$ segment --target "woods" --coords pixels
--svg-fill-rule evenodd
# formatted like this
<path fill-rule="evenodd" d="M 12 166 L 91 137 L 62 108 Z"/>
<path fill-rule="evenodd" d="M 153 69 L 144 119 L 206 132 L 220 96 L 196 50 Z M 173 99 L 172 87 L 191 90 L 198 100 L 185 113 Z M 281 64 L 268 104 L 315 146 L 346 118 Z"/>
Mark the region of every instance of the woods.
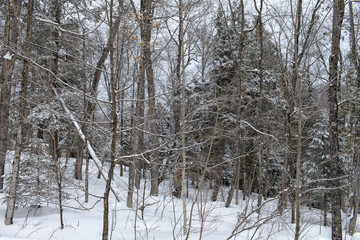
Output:
<path fill-rule="evenodd" d="M 189 239 L 196 234 L 201 239 L 212 204 L 225 209 L 238 208 L 236 221 L 223 239 L 234 239 L 246 231 L 254 231 L 252 240 L 271 219 L 281 219 L 292 227 L 292 238 L 301 240 L 306 232 L 306 208 L 321 212 L 319 226 L 331 227 L 331 238 L 337 240 L 358 233 L 360 167 L 359 163 L 360 65 L 359 52 L 360 1 L 290 0 L 271 1 L 257 0 L 173 0 L 165 1 L 143 0 L 6 0 L 0 3 L 0 41 L 1 45 L 0 72 L 0 188 L 2 200 L 6 206 L 4 225 L 14 224 L 14 213 L 20 209 L 56 206 L 59 214 L 59 229 L 66 228 L 65 213 L 75 201 L 78 209 L 89 211 L 99 202 L 103 202 L 101 239 L 112 239 L 117 215 L 114 205 L 122 204 L 136 215 L 132 224 L 135 239 L 140 238 L 137 228 L 139 222 L 146 222 L 146 214 L 155 204 L 174 205 L 181 201 L 181 212 L 173 212 L 172 239 Z M 103 184 L 101 194 L 92 190 L 92 168 Z M 202 220 L 198 230 L 195 219 Z M 178 225 L 182 231 L 175 234 Z"/>

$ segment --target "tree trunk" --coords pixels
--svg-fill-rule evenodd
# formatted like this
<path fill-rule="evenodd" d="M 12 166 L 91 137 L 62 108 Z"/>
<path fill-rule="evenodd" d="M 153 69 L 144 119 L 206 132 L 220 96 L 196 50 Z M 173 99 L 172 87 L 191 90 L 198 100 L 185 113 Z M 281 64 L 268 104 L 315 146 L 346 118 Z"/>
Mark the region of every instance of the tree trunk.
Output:
<path fill-rule="evenodd" d="M 74 177 L 78 180 L 82 180 L 82 171 L 83 159 L 84 147 L 84 143 L 85 142 L 81 141 L 80 137 L 77 137 L 78 141 L 77 151 L 76 154 L 75 171 Z"/>
<path fill-rule="evenodd" d="M 263 127 L 263 113 L 262 113 L 264 93 L 263 92 L 263 81 L 264 83 L 263 74 L 263 70 L 264 48 L 264 42 L 263 35 L 264 29 L 263 31 L 262 15 L 263 1 L 261 1 L 259 9 L 256 4 L 256 10 L 258 13 L 258 30 L 259 38 L 260 52 L 260 56 L 258 61 L 259 75 L 259 82 L 260 98 L 258 104 L 258 123 L 259 129 Z M 258 193 L 258 198 L 257 205 L 259 208 L 262 202 L 262 198 L 264 194 L 263 191 L 263 174 L 262 170 L 263 164 L 263 136 L 259 132 L 258 137 L 258 169 L 257 173 Z"/>
<path fill-rule="evenodd" d="M 146 73 L 147 84 L 148 90 L 148 113 L 150 125 L 150 149 L 152 149 L 150 163 L 151 180 L 151 184 L 150 195 L 158 195 L 158 188 L 159 172 L 158 167 L 159 163 L 158 158 L 158 150 L 156 149 L 159 145 L 156 112 L 154 75 L 153 71 L 152 60 L 151 54 L 152 54 L 150 43 L 151 43 L 152 19 L 153 18 L 154 6 L 153 0 L 141 0 L 141 12 L 143 17 L 141 39 L 142 37 L 142 51 L 143 55 L 144 69 Z"/>
<path fill-rule="evenodd" d="M 26 113 L 25 109 L 26 105 L 27 92 L 29 73 L 29 65 L 28 61 L 25 57 L 23 60 L 22 78 L 21 93 L 20 108 L 18 120 L 18 125 L 14 157 L 12 168 L 12 172 L 10 184 L 9 189 L 9 197 L 5 217 L 5 224 L 9 225 L 13 223 L 13 218 L 15 206 L 17 185 L 18 185 L 19 173 L 20 162 L 22 147 L 22 141 L 24 120 L 26 117 Z M 30 44 L 32 33 L 32 27 L 34 0 L 29 0 L 27 8 L 27 19 L 26 34 L 26 38 L 24 46 L 24 54 L 26 57 L 30 57 L 31 46 Z"/>
<path fill-rule="evenodd" d="M 329 112 L 329 118 L 330 150 L 330 174 L 333 179 L 331 181 L 331 186 L 333 189 L 330 193 L 332 201 L 331 214 L 332 212 L 332 240 L 342 240 L 342 230 L 341 207 L 341 193 L 339 176 L 341 176 L 341 166 L 339 156 L 338 127 L 338 100 L 337 96 L 339 91 L 338 87 L 340 74 L 339 73 L 338 66 L 340 54 L 340 44 L 341 30 L 344 14 L 344 0 L 334 0 L 333 13 L 332 39 L 331 46 L 331 56 L 329 62 L 329 90 L 328 94 Z"/>
<path fill-rule="evenodd" d="M 103 49 L 100 57 L 98 61 L 97 62 L 95 71 L 93 79 L 90 87 L 91 95 L 96 98 L 97 94 L 97 91 L 101 77 L 101 74 L 103 70 L 103 66 L 109 54 L 109 51 L 115 40 L 116 35 L 117 35 L 120 24 L 121 18 L 121 14 L 118 14 L 120 15 L 115 17 L 115 22 L 113 22 L 113 24 L 109 26 L 109 35 L 106 46 Z M 84 114 L 86 117 L 84 122 L 86 122 L 92 119 L 95 110 L 96 104 L 90 101 L 85 102 L 85 106 L 87 106 L 86 110 Z M 79 162 L 84 160 L 77 158 L 75 166 L 77 166 L 78 169 L 75 170 L 75 172 L 82 172 L 82 164 Z M 101 173 L 99 171 L 98 178 L 100 178 Z M 79 144 L 78 148 L 81 148 L 80 144 L 81 144 L 79 140 Z M 118 12 L 120 13 L 122 9 L 119 9 Z M 120 3 L 123 1 L 119 1 Z"/>
<path fill-rule="evenodd" d="M 187 183 L 186 169 L 187 165 L 186 146 L 185 130 L 186 126 L 185 115 L 186 117 L 186 94 L 185 92 L 186 88 L 185 75 L 186 67 L 185 63 L 184 40 L 184 14 L 183 16 L 184 5 L 183 0 L 179 0 L 179 43 L 178 43 L 181 47 L 181 67 L 182 71 L 181 78 L 181 130 L 182 162 L 182 192 L 183 228 L 183 234 L 185 237 L 188 233 L 188 224 L 186 204 L 187 193 L 186 189 Z"/>
<path fill-rule="evenodd" d="M 11 95 L 12 76 L 15 64 L 16 57 L 15 56 L 15 52 L 17 49 L 17 45 L 19 33 L 19 19 L 21 11 L 21 0 L 13 0 L 15 1 L 5 0 L 5 11 L 6 15 L 5 18 L 4 35 L 3 40 L 4 38 L 3 46 L 1 54 L 2 59 L 0 77 L 0 84 L 1 88 L 0 97 L 0 190 L 2 193 L 4 180 L 3 178 L 5 163 L 6 153 L 8 149 L 8 139 L 9 117 L 9 111 Z"/>
<path fill-rule="evenodd" d="M 301 203 L 300 194 L 300 182 L 301 164 L 302 138 L 301 140 L 302 134 L 302 85 L 301 80 L 299 76 L 299 67 L 300 63 L 299 54 L 299 42 L 301 26 L 302 12 L 302 0 L 298 0 L 297 4 L 296 13 L 296 18 L 294 36 L 295 41 L 294 46 L 294 57 L 293 62 L 294 60 L 293 71 L 293 85 L 297 85 L 297 89 L 293 89 L 295 94 L 297 91 L 297 101 L 294 103 L 297 103 L 297 131 L 298 129 L 297 136 L 297 146 L 296 169 L 296 184 L 294 194 L 295 194 L 294 199 L 295 207 L 296 211 L 292 215 L 292 219 L 295 214 L 295 240 L 300 240 L 300 208 Z"/>
<path fill-rule="evenodd" d="M 354 176 L 355 179 L 353 185 L 354 190 L 353 199 L 353 203 L 354 207 L 353 212 L 353 216 L 350 221 L 349 228 L 349 232 L 351 236 L 356 232 L 357 218 L 359 211 L 360 193 L 359 195 L 360 187 L 360 156 L 359 147 L 360 143 L 358 139 L 355 139 L 356 142 L 354 143 L 356 152 L 353 154 Z M 360 66 L 356 41 L 354 18 L 353 8 L 352 1 L 349 1 L 350 35 L 351 55 L 351 59 L 356 71 L 356 75 L 355 79 L 358 81 L 356 85 L 357 90 L 356 93 L 356 99 L 359 99 L 360 81 Z M 355 115 L 354 120 L 354 125 L 359 127 L 360 121 L 360 109 L 359 105 L 356 105 Z M 355 135 L 359 136 L 359 129 L 355 127 Z"/>
<path fill-rule="evenodd" d="M 359 206 L 360 198 L 359 194 L 360 186 L 360 153 L 358 149 L 357 151 L 354 155 L 354 160 L 353 158 L 354 164 L 354 172 L 355 170 L 354 177 L 355 178 L 354 181 L 353 186 L 354 190 L 353 197 L 353 207 L 354 205 L 353 212 L 353 216 L 350 221 L 349 227 L 349 231 L 348 231 L 350 235 L 353 235 L 356 231 L 357 222 L 357 218 L 359 213 Z"/>
<path fill-rule="evenodd" d="M 178 34 L 177 51 L 177 59 L 175 73 L 176 76 L 172 78 L 173 100 L 172 108 L 174 121 L 174 135 L 175 135 L 173 147 L 174 149 L 179 146 L 178 142 L 179 138 L 178 135 L 180 132 L 181 110 L 181 104 L 180 100 L 181 90 L 180 92 L 181 86 L 181 74 L 182 52 L 182 34 L 180 30 Z M 173 172 L 173 188 L 174 190 L 173 195 L 178 198 L 182 197 L 181 196 L 181 164 L 180 164 L 177 151 L 174 151 L 173 157 L 174 161 Z"/>
<path fill-rule="evenodd" d="M 86 66 L 86 46 L 85 31 L 83 28 L 83 33 L 84 35 L 82 39 L 82 46 L 83 50 L 82 52 L 83 70 L 82 68 L 83 74 L 83 99 L 84 103 L 83 110 L 83 119 L 82 130 L 85 135 L 86 131 L 85 126 L 84 126 L 88 116 L 86 112 L 87 108 L 86 94 L 87 90 L 87 82 L 88 82 Z M 78 141 L 77 142 L 77 147 L 76 158 L 74 174 L 74 178 L 78 180 L 82 180 L 82 173 L 83 159 L 85 147 L 85 143 L 82 141 L 80 137 L 77 137 Z M 85 193 L 85 197 L 87 200 L 88 196 L 88 193 Z M 88 162 L 88 155 L 87 157 L 87 164 Z"/>
<path fill-rule="evenodd" d="M 86 152 L 86 161 L 85 178 L 85 202 L 88 203 L 89 199 L 89 155 L 87 151 Z"/>
<path fill-rule="evenodd" d="M 116 101 L 117 99 L 115 82 L 114 63 L 114 51 L 113 42 L 110 45 L 110 68 L 111 74 L 111 95 L 112 117 L 112 132 L 111 153 L 110 166 L 108 174 L 108 178 L 106 182 L 106 186 L 104 196 L 104 205 L 103 226 L 103 230 L 102 239 L 107 240 L 109 236 L 109 197 L 111 188 L 111 184 L 113 177 L 116 164 L 116 156 L 117 134 L 117 126 L 118 122 L 117 109 L 117 105 Z M 110 26 L 112 26 L 113 18 L 113 0 L 111 0 L 110 5 Z"/>
<path fill-rule="evenodd" d="M 300 191 L 300 177 L 301 169 L 302 139 L 301 141 L 302 135 L 302 104 L 301 89 L 301 85 L 299 82 L 298 86 L 299 90 L 298 91 L 298 99 L 299 97 L 298 103 L 299 103 L 297 107 L 298 115 L 298 124 L 297 149 L 296 170 L 296 178 L 295 195 L 296 213 L 295 224 L 296 222 L 295 235 L 295 240 L 299 240 L 300 238 L 300 212 L 301 214 L 300 208 L 301 204 Z"/>
<path fill-rule="evenodd" d="M 229 207 L 231 203 L 236 187 L 237 188 L 240 176 L 239 165 L 240 167 L 240 158 L 238 157 L 235 161 L 234 171 L 232 177 L 231 185 L 229 190 L 227 199 L 225 205 L 225 207 Z"/>
<path fill-rule="evenodd" d="M 128 178 L 128 185 L 127 202 L 127 206 L 128 208 L 132 208 L 133 198 L 134 189 L 135 185 L 135 169 L 136 165 L 135 165 L 137 160 L 134 158 L 132 159 L 131 159 L 128 165 L 129 165 Z M 135 129 L 135 123 L 137 122 L 136 113 L 137 109 L 135 110 L 134 101 L 132 101 L 131 106 L 131 112 L 134 113 L 131 118 L 131 128 L 132 126 L 131 142 L 133 153 L 136 153 L 138 141 L 137 143 L 137 129 Z M 132 99 L 135 99 L 135 82 L 134 82 L 132 90 Z"/>
<path fill-rule="evenodd" d="M 135 125 L 136 129 L 134 131 L 135 136 L 134 139 L 135 143 L 134 148 L 134 152 L 136 153 L 140 153 L 143 151 L 144 147 L 144 111 L 145 107 L 144 103 L 145 95 L 145 73 L 143 60 L 142 58 L 140 65 L 140 76 L 138 80 L 137 89 L 137 97 L 136 110 Z M 143 169 L 144 164 L 142 159 L 138 159 L 136 158 L 134 159 L 135 163 L 135 185 L 136 189 L 140 189 L 141 171 Z"/>

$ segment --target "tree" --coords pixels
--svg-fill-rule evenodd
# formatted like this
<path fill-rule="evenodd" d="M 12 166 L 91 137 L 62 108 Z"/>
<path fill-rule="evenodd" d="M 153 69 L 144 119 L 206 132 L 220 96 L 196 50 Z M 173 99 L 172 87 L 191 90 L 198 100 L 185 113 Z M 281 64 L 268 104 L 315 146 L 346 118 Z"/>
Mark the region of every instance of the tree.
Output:
<path fill-rule="evenodd" d="M 358 101 L 359 97 L 360 81 L 360 64 L 359 59 L 358 48 L 356 42 L 355 25 L 355 21 L 353 5 L 353 1 L 349 1 L 349 11 L 350 33 L 350 44 L 351 48 L 350 57 L 354 70 L 354 77 L 355 83 L 352 84 L 355 85 L 353 93 L 355 102 L 354 107 L 355 108 L 353 112 L 355 116 L 352 124 L 353 134 L 355 135 L 353 141 L 354 146 L 353 159 L 354 178 L 353 201 L 353 216 L 350 221 L 349 228 L 349 232 L 352 236 L 355 232 L 357 223 L 357 216 L 359 211 L 360 193 L 360 159 L 359 144 L 359 140 L 357 136 L 359 136 L 359 127 L 360 119 L 359 115 L 360 111 L 360 107 Z M 350 85 L 348 89 L 351 89 Z"/>
<path fill-rule="evenodd" d="M 13 69 L 14 71 L 16 56 L 17 44 L 19 37 L 20 17 L 22 5 L 22 0 L 9 1 L 11 0 L 6 0 L 5 3 L 6 13 L 4 29 L 4 40 L 1 52 L 2 62 L 0 76 L 0 84 L 1 88 L 0 99 L 0 175 L 1 173 L 0 182 L 0 192 L 3 188 L 3 179 L 6 155 L 8 148 L 9 109 L 10 107 L 11 92 Z"/>
<path fill-rule="evenodd" d="M 111 125 L 112 129 L 111 134 L 112 134 L 111 147 L 111 152 L 110 165 L 108 173 L 108 178 L 106 182 L 106 186 L 104 196 L 104 210 L 103 225 L 103 229 L 102 240 L 108 240 L 108 235 L 109 224 L 108 220 L 109 216 L 109 197 L 111 188 L 111 183 L 113 178 L 114 170 L 116 164 L 115 160 L 116 158 L 117 136 L 118 117 L 117 114 L 117 97 L 115 85 L 114 59 L 114 49 L 113 42 L 111 42 L 109 51 L 110 53 L 110 60 L 111 96 L 111 103 L 112 121 Z M 111 0 L 109 7 L 109 17 L 110 21 L 108 25 L 113 26 L 113 17 L 114 11 L 113 13 L 114 4 L 113 0 Z M 122 7 L 122 1 L 119 1 L 119 9 L 123 8 Z M 120 15 L 120 12 L 117 13 Z"/>
<path fill-rule="evenodd" d="M 27 93 L 29 73 L 29 64 L 28 59 L 25 59 L 30 57 L 31 46 L 30 43 L 32 35 L 33 21 L 33 14 L 34 2 L 33 0 L 29 0 L 27 8 L 27 16 L 26 37 L 24 49 L 24 53 L 25 57 L 22 61 L 22 74 L 21 95 L 19 116 L 18 121 L 18 125 L 14 157 L 12 168 L 12 172 L 11 181 L 9 188 L 9 197 L 5 217 L 5 224 L 8 225 L 13 223 L 13 217 L 15 208 L 16 194 L 18 182 L 21 153 L 23 146 L 23 132 L 24 120 L 26 117 L 26 112 L 25 112 Z"/>
<path fill-rule="evenodd" d="M 339 155 L 339 140 L 338 125 L 339 121 L 338 114 L 338 98 L 340 73 L 338 68 L 340 53 L 340 45 L 341 31 L 344 14 L 344 0 L 333 0 L 333 7 L 332 29 L 331 50 L 331 55 L 329 61 L 329 88 L 328 93 L 329 115 L 329 124 L 330 146 L 330 168 L 332 180 L 331 186 L 333 189 L 330 194 L 332 201 L 331 214 L 332 212 L 332 240 L 342 240 L 341 200 L 341 187 L 339 177 L 341 173 L 340 170 L 341 169 Z"/>

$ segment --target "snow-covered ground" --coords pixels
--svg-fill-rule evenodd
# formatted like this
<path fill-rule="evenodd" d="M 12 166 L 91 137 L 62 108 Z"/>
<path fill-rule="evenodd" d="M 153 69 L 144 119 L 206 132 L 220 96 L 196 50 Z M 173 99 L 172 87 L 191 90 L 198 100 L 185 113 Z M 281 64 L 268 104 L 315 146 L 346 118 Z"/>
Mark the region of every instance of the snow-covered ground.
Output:
<path fill-rule="evenodd" d="M 223 188 L 219 195 L 218 202 L 204 201 L 211 194 L 211 190 L 204 188 L 200 194 L 198 202 L 194 203 L 197 190 L 189 186 L 189 197 L 187 201 L 187 211 L 188 221 L 192 207 L 191 233 L 189 239 L 201 239 L 216 240 L 227 239 L 241 220 L 243 223 L 236 229 L 241 232 L 231 239 L 267 239 L 282 240 L 293 239 L 295 226 L 289 221 L 290 214 L 287 212 L 280 216 L 275 213 L 276 200 L 269 200 L 261 210 L 259 216 L 256 211 L 252 211 L 257 202 L 255 194 L 245 202 L 240 195 L 239 205 L 232 204 L 228 209 L 224 207 L 228 189 Z M 73 193 L 72 200 L 66 203 L 67 206 L 64 211 L 64 220 L 65 228 L 61 231 L 58 206 L 54 205 L 43 206 L 39 208 L 24 208 L 15 210 L 14 225 L 6 226 L 1 220 L 0 227 L 0 239 L 33 239 L 96 240 L 101 239 L 103 223 L 103 201 L 91 195 L 89 203 L 84 203 L 84 194 L 77 185 L 84 185 L 82 181 L 78 181 L 66 191 Z M 111 194 L 111 213 L 109 217 L 111 238 L 115 240 L 128 239 L 154 239 L 158 240 L 185 239 L 182 233 L 183 217 L 182 200 L 171 197 L 169 182 L 164 180 L 160 186 L 160 193 L 158 197 L 150 197 L 147 189 L 143 203 L 143 192 L 139 190 L 134 196 L 134 209 L 126 208 L 127 180 L 126 176 L 114 178 L 121 194 L 121 201 L 117 203 Z M 302 224 L 301 239 L 318 240 L 331 240 L 331 227 L 323 227 L 322 213 L 318 210 L 303 207 L 302 212 Z M 105 188 L 105 183 L 103 179 L 97 179 L 97 170 L 92 167 L 90 175 L 90 191 L 92 195 L 102 196 Z M 0 204 L 0 217 L 4 219 L 6 205 Z M 139 208 L 145 204 L 143 215 Z M 350 240 L 352 236 L 344 235 L 344 239 Z M 246 205 L 248 207 L 245 214 Z"/>

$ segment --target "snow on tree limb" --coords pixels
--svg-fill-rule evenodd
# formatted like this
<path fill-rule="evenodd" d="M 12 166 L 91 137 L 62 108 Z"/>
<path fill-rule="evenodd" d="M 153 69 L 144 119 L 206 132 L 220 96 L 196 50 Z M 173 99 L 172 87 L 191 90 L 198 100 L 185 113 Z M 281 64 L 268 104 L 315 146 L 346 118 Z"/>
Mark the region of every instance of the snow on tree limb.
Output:
<path fill-rule="evenodd" d="M 73 115 L 67 107 L 64 100 L 63 99 L 58 93 L 54 87 L 53 90 L 57 98 L 60 102 L 64 110 L 70 119 L 73 123 L 78 134 L 83 142 L 85 143 L 90 155 L 92 158 L 96 166 L 99 170 L 101 174 L 105 181 L 107 181 L 108 177 L 106 172 L 103 170 L 101 162 L 97 156 L 90 143 L 86 138 L 81 129 L 81 128 L 78 123 L 75 119 Z M 112 184 L 111 189 L 118 202 L 120 201 L 119 192 L 116 191 L 117 188 L 115 184 Z M 116 189 L 113 189 L 115 185 Z"/>
<path fill-rule="evenodd" d="M 251 128 L 258 133 L 262 135 L 264 135 L 268 136 L 272 138 L 278 142 L 278 140 L 274 135 L 263 132 L 259 130 L 252 125 L 248 122 L 244 120 L 240 120 L 240 123 L 243 123 L 247 125 Z"/>

